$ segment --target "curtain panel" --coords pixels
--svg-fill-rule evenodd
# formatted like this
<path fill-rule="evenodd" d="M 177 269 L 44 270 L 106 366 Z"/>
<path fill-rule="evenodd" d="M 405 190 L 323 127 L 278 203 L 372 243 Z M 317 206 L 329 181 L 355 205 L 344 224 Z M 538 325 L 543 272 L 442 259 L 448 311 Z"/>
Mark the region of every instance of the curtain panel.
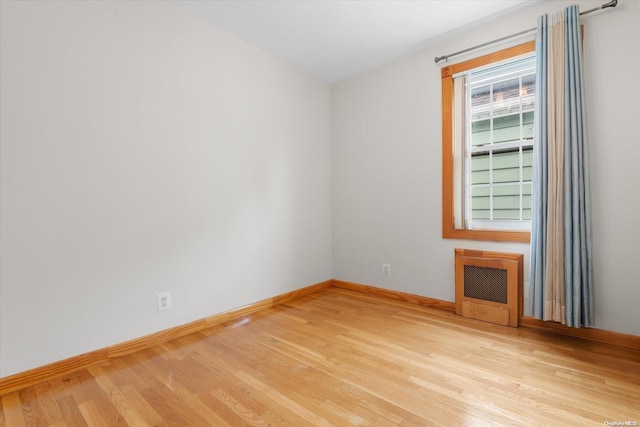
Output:
<path fill-rule="evenodd" d="M 573 327 L 594 326 L 593 293 L 593 276 L 588 166 L 581 39 L 578 6 L 570 6 L 563 11 L 550 15 L 544 15 L 539 18 L 536 42 L 536 109 L 534 123 L 534 158 L 530 282 L 530 314 L 539 319 L 558 322 Z"/>

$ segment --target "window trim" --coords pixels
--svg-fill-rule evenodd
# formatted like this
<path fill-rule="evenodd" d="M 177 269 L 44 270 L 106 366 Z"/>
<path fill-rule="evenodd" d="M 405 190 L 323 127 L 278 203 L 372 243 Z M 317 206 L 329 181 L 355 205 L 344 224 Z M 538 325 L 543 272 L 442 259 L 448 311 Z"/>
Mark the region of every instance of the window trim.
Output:
<path fill-rule="evenodd" d="M 535 42 L 531 41 L 456 64 L 446 66 L 441 69 L 442 95 L 442 238 L 512 242 L 530 242 L 530 231 L 512 231 L 481 229 L 474 229 L 470 230 L 455 228 L 454 215 L 454 177 L 453 136 L 453 75 L 468 70 L 535 51 Z"/>

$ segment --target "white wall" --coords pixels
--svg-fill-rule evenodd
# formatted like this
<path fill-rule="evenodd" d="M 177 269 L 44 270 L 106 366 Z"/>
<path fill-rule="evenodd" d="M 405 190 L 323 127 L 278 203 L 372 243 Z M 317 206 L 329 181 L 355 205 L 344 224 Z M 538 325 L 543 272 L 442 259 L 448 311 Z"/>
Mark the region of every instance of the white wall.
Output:
<path fill-rule="evenodd" d="M 1 1 L 0 27 L 1 155 L 0 376 L 5 376 L 214 314 L 331 278 L 331 86 L 162 2 Z M 156 313 L 156 293 L 169 290 L 173 296 L 173 310 Z"/>
<path fill-rule="evenodd" d="M 576 1 L 553 1 L 534 5 L 513 15 L 480 24 L 440 39 L 422 52 L 335 84 L 333 90 L 333 263 L 335 278 L 393 289 L 450 301 L 454 300 L 453 249 L 457 247 L 524 253 L 528 272 L 529 245 L 441 239 L 441 109 L 440 66 L 432 58 L 536 26 L 539 14 L 558 10 Z M 623 78 L 640 76 L 640 2 L 623 0 L 616 9 L 585 16 L 584 54 L 592 165 L 594 249 L 596 288 L 596 328 L 640 335 L 640 282 L 637 269 L 637 247 L 640 237 L 637 220 L 640 209 L 640 170 L 637 166 L 640 151 L 636 129 L 640 119 L 640 86 Z M 392 263 L 392 276 L 384 277 L 381 271 L 381 262 Z M 599 6 L 603 1 L 579 1 L 581 10 Z"/>

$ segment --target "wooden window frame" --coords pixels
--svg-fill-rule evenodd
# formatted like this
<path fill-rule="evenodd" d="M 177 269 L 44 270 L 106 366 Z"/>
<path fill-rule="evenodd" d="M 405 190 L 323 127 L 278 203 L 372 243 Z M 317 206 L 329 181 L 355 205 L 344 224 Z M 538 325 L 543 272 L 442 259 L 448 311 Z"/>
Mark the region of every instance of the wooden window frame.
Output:
<path fill-rule="evenodd" d="M 443 67 L 441 71 L 442 93 L 442 206 L 442 238 L 493 241 L 516 242 L 530 242 L 530 231 L 523 231 L 492 230 L 484 229 L 472 230 L 455 228 L 454 211 L 454 198 L 453 113 L 454 91 L 453 75 L 465 71 L 535 51 L 535 41 L 525 43 L 456 64 Z"/>

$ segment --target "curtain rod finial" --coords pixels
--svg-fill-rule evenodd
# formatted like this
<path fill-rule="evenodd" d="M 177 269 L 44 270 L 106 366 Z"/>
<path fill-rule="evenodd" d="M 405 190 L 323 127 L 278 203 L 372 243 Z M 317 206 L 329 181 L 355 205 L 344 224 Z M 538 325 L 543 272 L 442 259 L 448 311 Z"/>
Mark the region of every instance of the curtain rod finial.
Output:
<path fill-rule="evenodd" d="M 446 60 L 447 58 L 447 56 L 438 56 L 440 57 L 435 57 L 434 60 L 436 64 L 442 60 Z"/>
<path fill-rule="evenodd" d="M 618 2 L 618 0 L 612 0 L 607 3 L 602 5 L 601 8 L 603 9 L 611 7 L 616 7 Z"/>

